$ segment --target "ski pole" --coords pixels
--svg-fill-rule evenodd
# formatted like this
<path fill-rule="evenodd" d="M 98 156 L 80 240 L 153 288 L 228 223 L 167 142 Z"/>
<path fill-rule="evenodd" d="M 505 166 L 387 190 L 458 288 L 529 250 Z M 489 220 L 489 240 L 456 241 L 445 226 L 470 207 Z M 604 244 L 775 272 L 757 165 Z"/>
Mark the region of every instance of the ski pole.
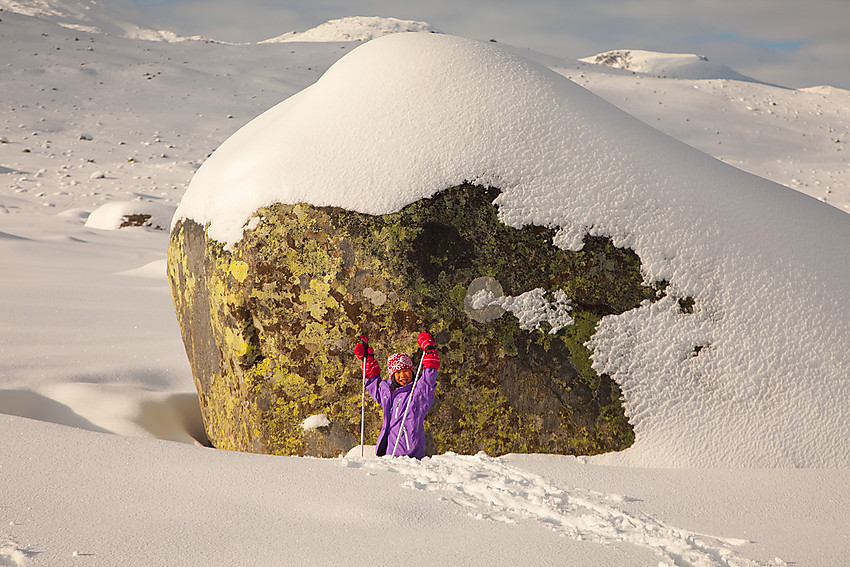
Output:
<path fill-rule="evenodd" d="M 361 335 L 361 342 L 364 348 L 364 353 L 362 369 L 362 379 L 363 377 L 361 396 L 361 430 L 360 435 L 361 457 L 364 457 L 364 450 L 365 414 L 365 404 L 366 382 L 366 365 L 368 357 L 368 344 Z"/>
<path fill-rule="evenodd" d="M 406 417 L 412 401 L 414 392 L 419 379 L 425 354 L 425 351 L 423 350 L 416 376 L 408 396 L 408 400 L 402 418 L 402 425 L 393 448 L 392 457 L 396 457 L 395 456 L 399 441 L 404 433 Z"/>

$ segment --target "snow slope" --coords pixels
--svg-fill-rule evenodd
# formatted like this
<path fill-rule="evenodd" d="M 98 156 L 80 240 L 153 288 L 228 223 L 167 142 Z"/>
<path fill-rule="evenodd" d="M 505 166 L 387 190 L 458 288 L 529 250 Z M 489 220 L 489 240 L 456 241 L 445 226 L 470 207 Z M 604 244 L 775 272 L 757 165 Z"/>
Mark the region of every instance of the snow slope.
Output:
<path fill-rule="evenodd" d="M 601 66 L 549 60 L 549 64 L 553 69 L 663 132 L 729 164 L 787 186 L 850 212 L 850 91 L 828 87 L 817 87 L 795 90 L 760 83 L 728 80 L 723 73 L 700 80 L 692 77 L 673 79 L 634 74 Z"/>
<path fill-rule="evenodd" d="M 518 58 L 496 46 L 450 36 L 418 33 L 393 35 L 368 42 L 337 62 L 319 81 L 250 122 L 221 145 L 195 174 L 173 218 L 189 218 L 208 226 L 208 235 L 228 245 L 238 241 L 254 210 L 274 202 L 340 206 L 371 214 L 385 214 L 464 181 L 500 187 L 499 214 L 504 223 L 517 227 L 530 223 L 561 228 L 555 242 L 564 248 L 581 249 L 584 233 L 608 236 L 619 246 L 630 247 L 641 257 L 645 282 L 669 281 L 666 298 L 622 315 L 604 317 L 590 343 L 596 371 L 610 374 L 624 391 L 626 411 L 638 438 L 630 450 L 608 458 L 617 462 L 655 466 L 847 466 L 850 462 L 850 410 L 845 401 L 850 395 L 850 300 L 844 292 L 850 273 L 850 216 L 786 188 L 725 165 L 653 129 L 550 70 Z M 690 297 L 696 300 L 694 314 L 684 314 L 678 302 Z M 796 287 L 806 280 L 805 293 Z"/>
<path fill-rule="evenodd" d="M 83 2 L 91 8 L 75 17 L 72 2 L 16 2 L 25 9 L 48 6 L 71 14 L 57 18 L 16 14 L 7 0 L 0 5 L 0 59 L 4 63 L 0 134 L 0 411 L 0 475 L 0 565 L 372 565 L 389 532 L 404 540 L 407 564 L 708 565 L 841 565 L 850 553 L 849 469 L 619 468 L 558 456 L 442 457 L 423 462 L 275 458 L 203 449 L 197 400 L 163 272 L 168 234 L 148 229 L 105 230 L 84 226 L 90 213 L 113 202 L 137 203 L 136 209 L 177 206 L 187 183 L 204 157 L 250 118 L 309 85 L 356 44 L 320 42 L 238 46 L 194 41 L 169 43 L 128 38 L 107 5 Z M 667 133 L 728 162 L 850 210 L 846 160 L 847 92 L 827 88 L 797 91 L 737 81 L 659 79 L 519 49 Z M 638 527 L 653 528 L 653 539 L 642 540 Z"/>

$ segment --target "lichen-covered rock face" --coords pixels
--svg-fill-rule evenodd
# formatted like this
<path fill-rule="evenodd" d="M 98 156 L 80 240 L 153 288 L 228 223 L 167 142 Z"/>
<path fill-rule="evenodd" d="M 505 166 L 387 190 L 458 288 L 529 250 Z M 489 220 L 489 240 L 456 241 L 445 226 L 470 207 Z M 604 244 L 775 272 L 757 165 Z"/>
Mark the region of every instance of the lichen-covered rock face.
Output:
<path fill-rule="evenodd" d="M 498 189 L 462 185 L 417 202 L 392 215 L 372 216 L 337 208 L 278 204 L 259 210 L 242 240 L 229 250 L 207 237 L 203 226 L 183 220 L 173 228 L 169 250 L 169 276 L 180 325 L 196 383 L 209 439 L 219 448 L 277 454 L 335 456 L 355 445 L 359 436 L 362 376 L 352 350 L 359 333 L 367 334 L 382 366 L 393 351 L 415 353 L 417 333 L 428 329 L 438 342 L 442 362 L 436 400 L 425 421 L 430 451 L 499 454 L 510 452 L 589 454 L 622 449 L 633 443 L 634 434 L 623 413 L 618 387 L 606 376 L 599 376 L 592 370 L 589 351 L 584 347 L 602 316 L 635 308 L 645 299 L 655 300 L 661 291 L 642 285 L 639 258 L 631 251 L 614 247 L 608 239 L 587 236 L 580 252 L 561 250 L 551 243 L 557 229 L 529 225 L 517 230 L 501 223 L 494 203 Z M 367 442 L 374 442 L 380 427 L 380 409 L 368 399 L 366 418 Z M 305 431 L 299 423 L 315 414 L 326 414 L 329 426 Z"/>

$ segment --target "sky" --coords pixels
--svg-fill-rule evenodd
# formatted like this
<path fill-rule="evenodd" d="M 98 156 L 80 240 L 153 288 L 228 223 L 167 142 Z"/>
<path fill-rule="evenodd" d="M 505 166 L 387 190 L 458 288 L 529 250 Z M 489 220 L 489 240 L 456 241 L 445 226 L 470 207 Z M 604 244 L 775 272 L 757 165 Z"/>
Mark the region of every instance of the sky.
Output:
<path fill-rule="evenodd" d="M 510 0 L 433 0 L 426 2 L 407 0 L 285 0 L 103 0 L 126 12 L 139 25 L 172 31 L 182 35 L 201 35 L 222 41 L 255 42 L 291 31 L 304 31 L 326 21 L 347 16 L 380 16 L 425 21 L 444 33 L 485 40 L 491 39 L 557 56 L 579 58 L 614 49 L 640 49 L 676 53 L 696 53 L 763 81 L 795 88 L 825 84 L 850 89 L 850 33 L 846 33 L 850 15 L 850 0 L 717 0 L 709 3 L 692 0 L 527 0 L 521 3 Z"/>

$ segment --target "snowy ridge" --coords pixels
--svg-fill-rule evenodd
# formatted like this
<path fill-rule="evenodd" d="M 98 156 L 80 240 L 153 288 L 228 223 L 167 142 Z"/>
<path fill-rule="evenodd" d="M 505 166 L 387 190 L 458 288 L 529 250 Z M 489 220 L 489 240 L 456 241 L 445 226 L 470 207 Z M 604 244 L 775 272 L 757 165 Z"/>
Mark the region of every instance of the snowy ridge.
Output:
<path fill-rule="evenodd" d="M 87 19 L 89 11 L 99 6 L 94 0 L 30 0 L 23 2 L 16 0 L 0 0 L 0 9 L 11 12 L 34 17 L 40 17 L 44 18 L 53 16 L 65 18 L 83 19 Z"/>
<path fill-rule="evenodd" d="M 827 85 L 818 85 L 799 89 L 800 92 L 819 94 L 828 97 L 842 97 L 845 108 L 850 108 L 850 90 L 843 89 Z"/>
<path fill-rule="evenodd" d="M 173 43 L 191 40 L 198 41 L 210 41 L 200 36 L 182 37 L 170 31 L 148 29 L 124 21 L 121 15 L 98 0 L 31 0 L 24 2 L 17 0 L 0 0 L 0 9 L 13 13 L 47 20 L 65 28 L 85 33 L 110 34 L 135 39 Z"/>
<path fill-rule="evenodd" d="M 751 81 L 756 81 L 726 66 L 712 63 L 705 56 L 693 54 L 684 54 L 664 53 L 641 50 L 613 50 L 580 59 L 585 62 L 611 67 L 659 77 L 685 79 L 725 79 Z"/>
<path fill-rule="evenodd" d="M 428 22 L 405 20 L 394 18 L 357 16 L 331 20 L 304 32 L 291 32 L 265 40 L 259 43 L 308 42 L 333 42 L 366 41 L 387 35 L 403 32 L 437 32 Z"/>
<path fill-rule="evenodd" d="M 663 132 L 725 162 L 757 175 L 774 181 L 850 212 L 850 168 L 848 164 L 850 144 L 850 91 L 828 87 L 793 90 L 763 83 L 726 80 L 698 80 L 661 78 L 614 71 L 605 66 L 585 64 L 578 67 L 562 65 L 553 68 L 560 73 Z"/>
<path fill-rule="evenodd" d="M 533 224 L 562 228 L 555 239 L 560 247 L 579 249 L 585 234 L 611 237 L 616 245 L 632 248 L 641 258 L 646 282 L 669 281 L 665 299 L 617 317 L 603 318 L 591 343 L 595 370 L 611 375 L 623 389 L 627 412 L 638 438 L 631 450 L 604 457 L 614 462 L 652 466 L 842 466 L 850 464 L 850 410 L 845 401 L 850 395 L 846 372 L 850 365 L 850 299 L 843 290 L 850 277 L 850 262 L 843 245 L 850 240 L 850 219 L 838 210 L 721 163 L 649 127 L 546 68 L 524 61 L 493 45 L 455 37 L 420 33 L 387 35 L 360 46 L 331 67 L 319 81 L 250 122 L 221 145 L 195 175 L 175 215 L 209 225 L 208 234 L 223 243 L 237 242 L 254 209 L 275 202 L 339 206 L 371 214 L 385 214 L 465 180 L 503 188 L 497 202 L 502 221 L 513 227 Z M 693 313 L 682 312 L 679 300 L 695 298 Z M 795 406 L 800 397 L 809 401 L 803 409 Z M 794 288 L 806 280 L 806 294 Z"/>

